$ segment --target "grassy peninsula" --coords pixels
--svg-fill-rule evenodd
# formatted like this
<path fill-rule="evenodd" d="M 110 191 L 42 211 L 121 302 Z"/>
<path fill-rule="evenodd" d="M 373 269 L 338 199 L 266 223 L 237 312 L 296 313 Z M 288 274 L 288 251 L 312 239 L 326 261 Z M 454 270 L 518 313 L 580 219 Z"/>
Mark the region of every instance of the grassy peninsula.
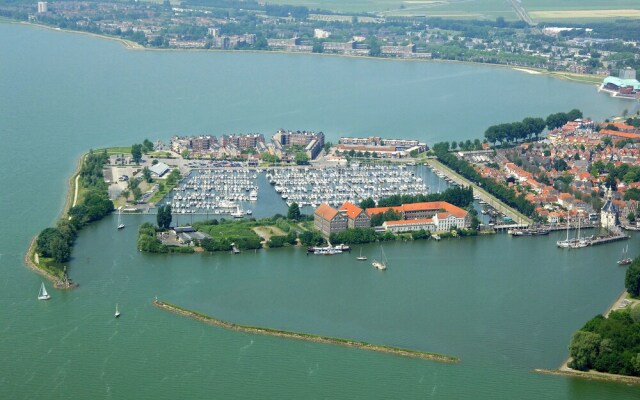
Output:
<path fill-rule="evenodd" d="M 55 287 L 68 289 L 77 286 L 66 276 L 66 268 L 63 264 L 70 260 L 72 248 L 79 231 L 87 224 L 101 219 L 113 210 L 113 203 L 108 199 L 107 186 L 101 170 L 109 158 L 106 149 L 97 151 L 91 150 L 80 158 L 77 169 L 69 180 L 69 188 L 65 206 L 55 227 L 48 227 L 41 231 L 32 241 L 26 253 L 24 261 L 26 265 L 41 274 L 54 283 Z"/>
<path fill-rule="evenodd" d="M 266 328 L 241 325 L 217 319 L 207 315 L 156 299 L 152 302 L 155 306 L 170 312 L 195 319 L 208 324 L 218 326 L 227 329 L 249 333 L 267 335 L 292 339 L 352 347 L 407 357 L 419 358 L 427 360 L 449 363 L 456 363 L 461 360 L 457 357 L 390 346 L 373 344 L 364 342 L 340 338 L 329 337 L 311 334 Z"/>

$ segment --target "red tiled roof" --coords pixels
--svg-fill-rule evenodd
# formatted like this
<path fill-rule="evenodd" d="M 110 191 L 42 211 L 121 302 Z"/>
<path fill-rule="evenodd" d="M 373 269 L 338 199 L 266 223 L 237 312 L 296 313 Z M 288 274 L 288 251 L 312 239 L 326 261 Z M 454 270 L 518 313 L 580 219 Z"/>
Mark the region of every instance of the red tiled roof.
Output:
<path fill-rule="evenodd" d="M 326 220 L 331 220 L 338 214 L 338 210 L 335 209 L 329 205 L 325 203 L 323 203 L 315 210 L 315 214 L 325 219 Z"/>
<path fill-rule="evenodd" d="M 409 225 L 416 224 L 429 223 L 433 223 L 433 219 L 415 219 L 411 220 L 406 220 L 388 221 L 384 222 L 387 226 L 392 225 L 396 226 L 401 225 Z"/>
<path fill-rule="evenodd" d="M 350 202 L 345 202 L 340 208 L 340 210 L 343 210 L 347 212 L 347 216 L 351 219 L 354 219 L 358 217 L 363 210 L 361 208 Z"/>
<path fill-rule="evenodd" d="M 614 136 L 629 139 L 639 139 L 640 141 L 640 134 L 630 133 L 604 129 L 600 131 L 600 134 L 605 135 Z"/>

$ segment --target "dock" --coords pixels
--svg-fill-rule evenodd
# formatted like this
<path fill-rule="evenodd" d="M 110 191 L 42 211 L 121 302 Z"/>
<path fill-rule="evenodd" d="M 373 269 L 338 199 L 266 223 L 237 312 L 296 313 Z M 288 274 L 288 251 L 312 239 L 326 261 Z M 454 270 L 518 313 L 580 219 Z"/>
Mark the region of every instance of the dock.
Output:
<path fill-rule="evenodd" d="M 631 238 L 628 235 L 620 233 L 615 235 L 595 237 L 591 239 L 589 239 L 589 245 L 592 246 L 602 244 L 604 244 L 616 241 L 625 240 Z"/>
<path fill-rule="evenodd" d="M 427 159 L 426 163 L 443 174 L 447 177 L 460 185 L 469 186 L 473 187 L 474 196 L 476 196 L 493 208 L 497 211 L 512 219 L 514 221 L 519 221 L 519 224 L 499 225 L 500 230 L 506 230 L 514 228 L 516 226 L 521 228 L 533 224 L 532 220 L 504 203 L 474 183 L 463 177 L 435 159 Z"/>

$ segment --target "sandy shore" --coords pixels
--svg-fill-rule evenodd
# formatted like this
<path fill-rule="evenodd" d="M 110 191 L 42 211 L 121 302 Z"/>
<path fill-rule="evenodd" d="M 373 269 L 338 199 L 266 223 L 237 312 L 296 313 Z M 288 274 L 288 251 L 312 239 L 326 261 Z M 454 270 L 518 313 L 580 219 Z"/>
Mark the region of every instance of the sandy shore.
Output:
<path fill-rule="evenodd" d="M 205 323 L 221 327 L 227 329 L 249 333 L 273 336 L 285 338 L 352 347 L 356 348 L 409 357 L 448 363 L 455 363 L 460 361 L 459 358 L 450 356 L 388 346 L 378 345 L 345 339 L 329 337 L 303 333 L 286 331 L 260 327 L 244 326 L 224 321 L 190 310 L 168 303 L 155 299 L 152 304 L 157 307 L 176 314 L 192 318 Z"/>

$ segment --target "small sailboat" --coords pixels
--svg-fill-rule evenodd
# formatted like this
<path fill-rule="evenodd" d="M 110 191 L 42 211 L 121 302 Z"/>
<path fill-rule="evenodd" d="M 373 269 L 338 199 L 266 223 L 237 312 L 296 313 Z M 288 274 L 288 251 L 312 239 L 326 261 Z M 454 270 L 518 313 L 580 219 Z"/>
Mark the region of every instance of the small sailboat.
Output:
<path fill-rule="evenodd" d="M 367 260 L 367 256 L 363 256 L 362 253 L 362 247 L 360 250 L 360 254 L 357 258 L 357 260 L 362 261 Z"/>
<path fill-rule="evenodd" d="M 381 251 L 381 255 L 380 260 L 373 260 L 372 265 L 375 268 L 379 270 L 386 270 L 387 268 L 387 261 L 382 246 L 380 247 Z"/>
<path fill-rule="evenodd" d="M 618 261 L 617 262 L 618 265 L 628 265 L 632 263 L 634 261 L 628 256 L 627 251 L 628 253 L 628 246 L 626 246 L 623 250 L 621 259 Z"/>
<path fill-rule="evenodd" d="M 50 295 L 47 292 L 43 281 L 42 284 L 40 288 L 38 296 L 38 300 L 48 300 L 50 299 Z"/>
<path fill-rule="evenodd" d="M 114 317 L 117 318 L 121 315 L 118 308 L 118 304 L 116 304 L 116 308 L 115 312 Z"/>
<path fill-rule="evenodd" d="M 121 212 L 122 207 L 119 207 L 118 210 L 118 222 L 117 229 L 119 230 L 124 228 L 125 226 L 121 221 Z"/>

